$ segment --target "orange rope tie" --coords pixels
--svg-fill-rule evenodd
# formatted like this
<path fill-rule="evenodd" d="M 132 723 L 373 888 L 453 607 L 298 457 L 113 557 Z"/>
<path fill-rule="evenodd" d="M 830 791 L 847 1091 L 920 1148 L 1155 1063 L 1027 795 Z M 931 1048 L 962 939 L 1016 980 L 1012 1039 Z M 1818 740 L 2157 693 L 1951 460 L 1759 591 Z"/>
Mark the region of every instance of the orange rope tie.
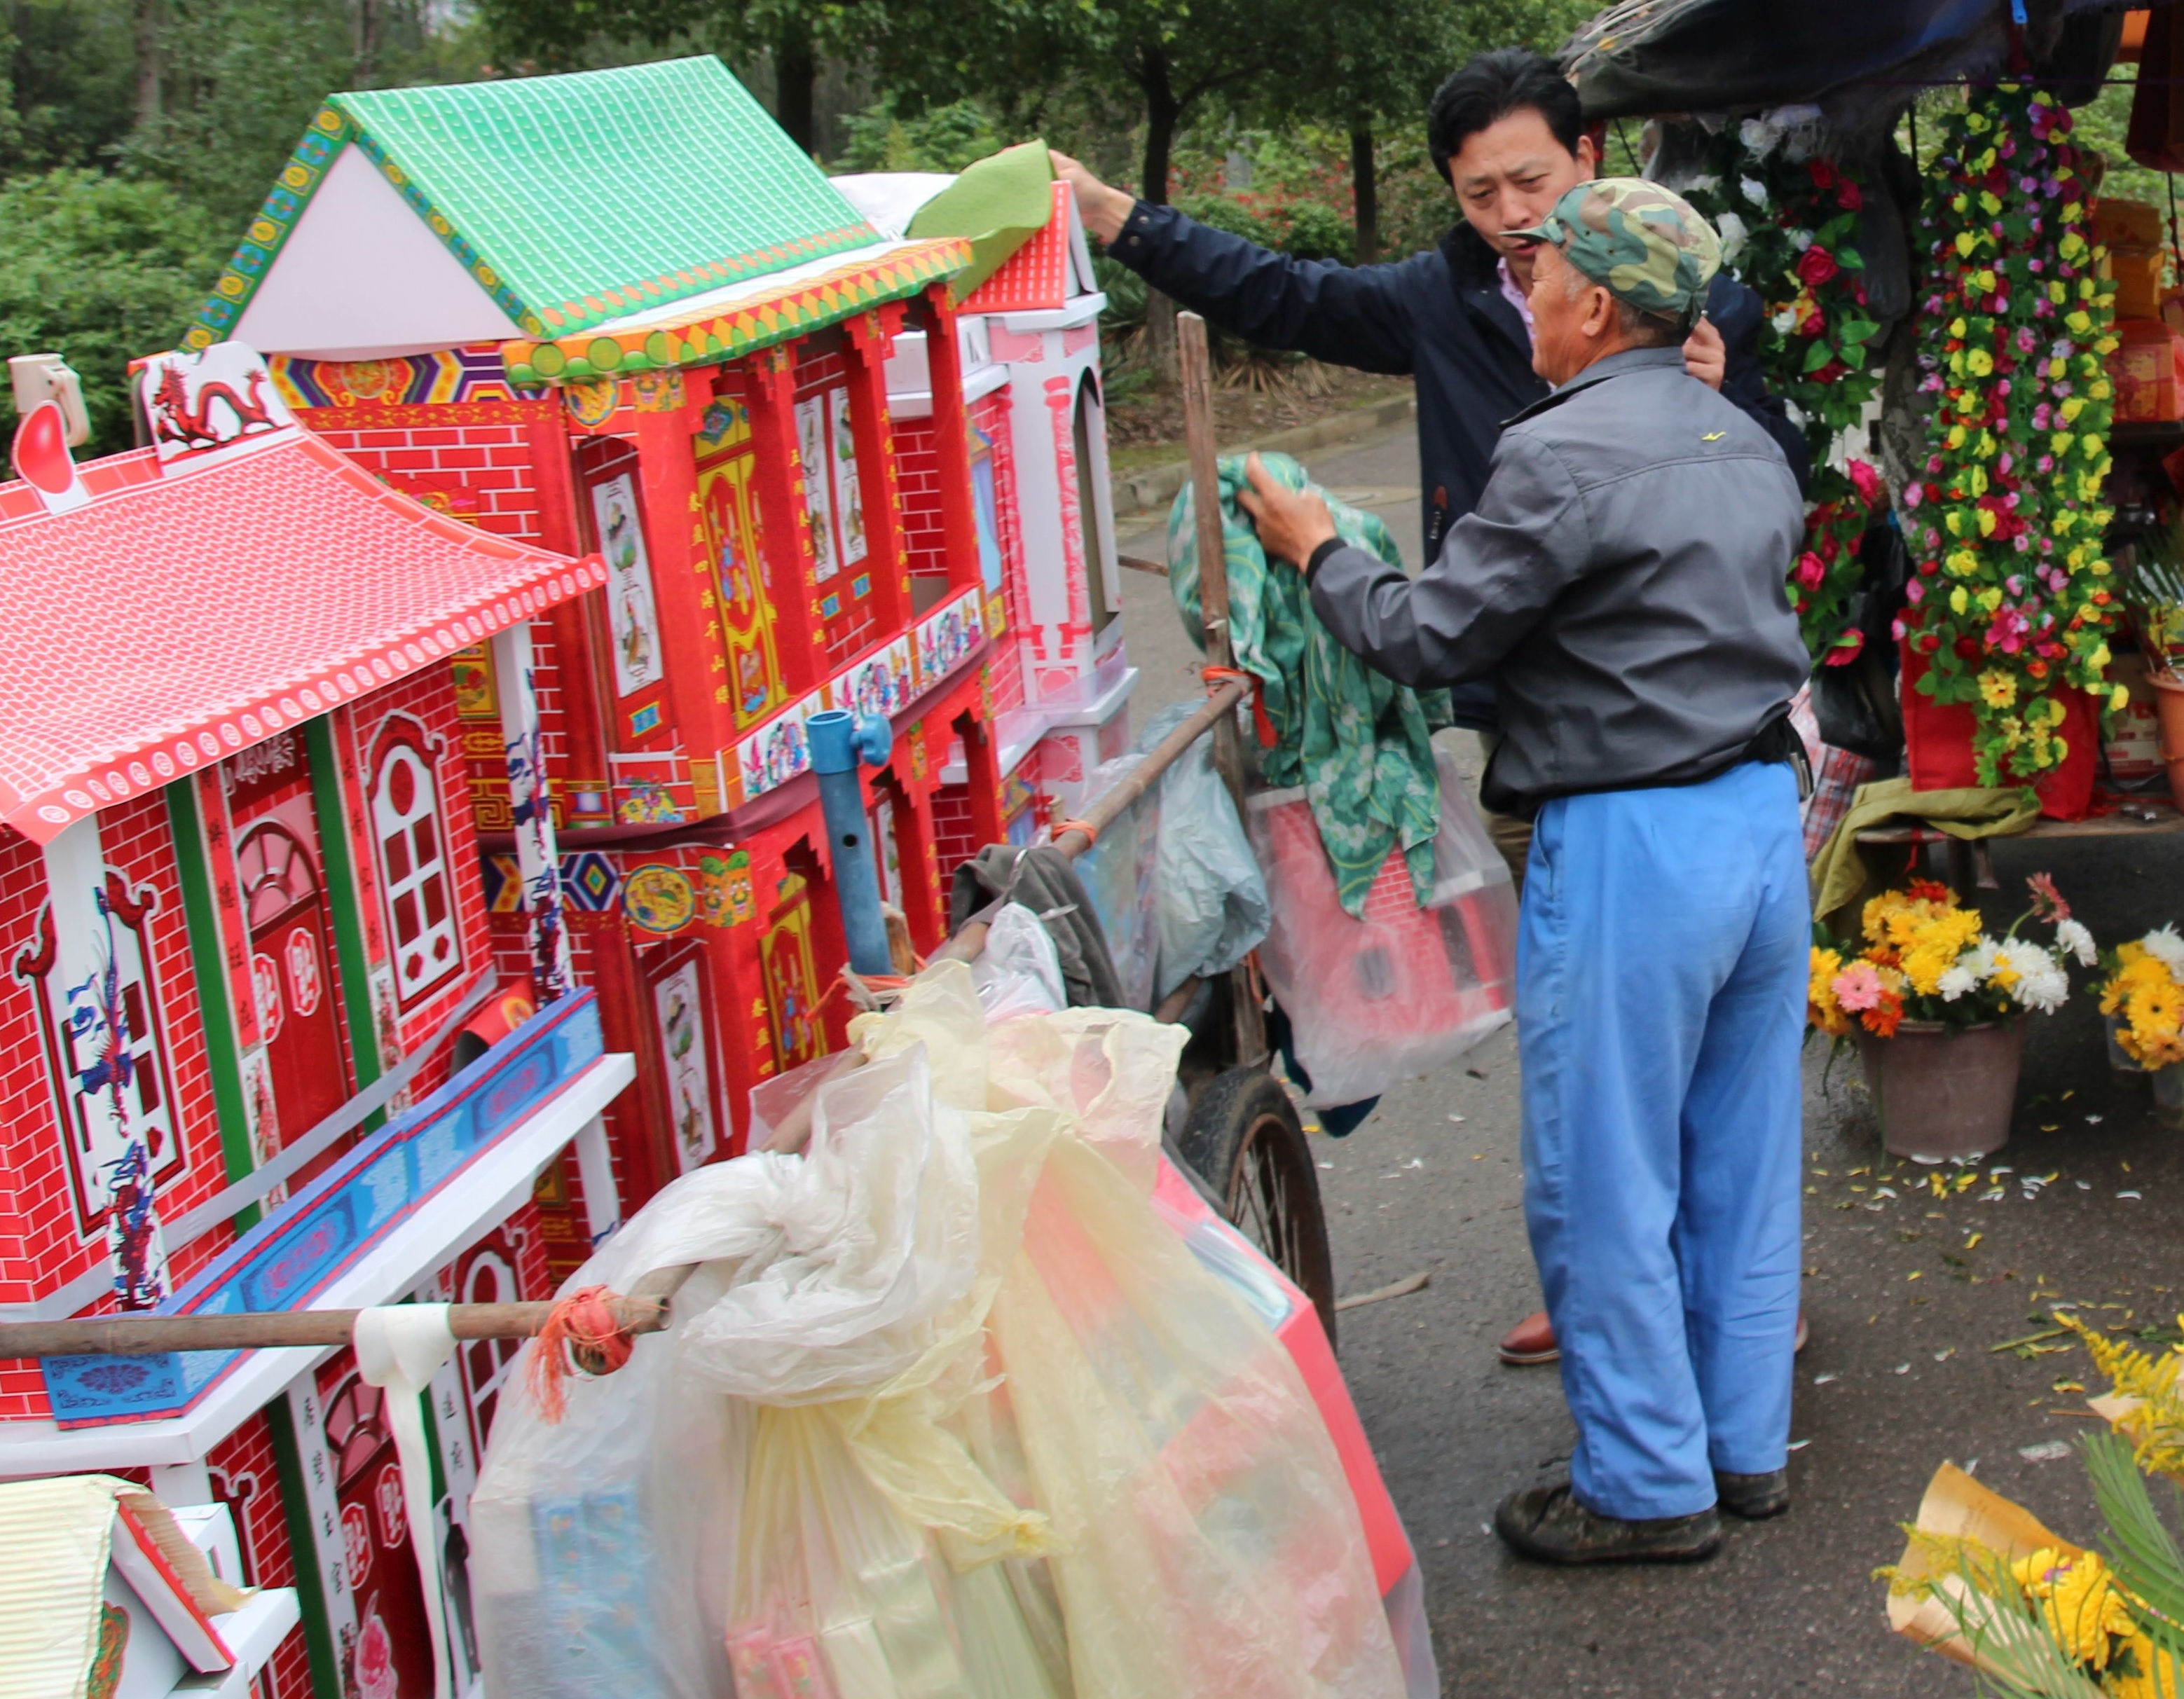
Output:
<path fill-rule="evenodd" d="M 1206 665 L 1201 667 L 1201 675 L 1210 694 L 1217 691 L 1223 683 L 1232 681 L 1243 684 L 1247 696 L 1254 693 L 1257 681 L 1253 674 L 1238 668 Z"/>
<path fill-rule="evenodd" d="M 566 1379 L 573 1373 L 582 1372 L 571 1358 L 571 1351 L 583 1351 L 599 1359 L 604 1373 L 612 1373 L 628 1363 L 633 1350 L 633 1340 L 619 1328 L 612 1306 L 616 1295 L 604 1284 L 582 1288 L 555 1301 L 541 1331 L 528 1368 L 527 1387 L 542 1415 L 550 1423 L 559 1423 L 566 1412 Z"/>
<path fill-rule="evenodd" d="M 1051 823 L 1051 834 L 1053 841 L 1057 842 L 1065 834 L 1072 831 L 1080 833 L 1088 838 L 1088 846 L 1096 844 L 1099 835 L 1098 827 L 1081 819 L 1070 818 Z"/>

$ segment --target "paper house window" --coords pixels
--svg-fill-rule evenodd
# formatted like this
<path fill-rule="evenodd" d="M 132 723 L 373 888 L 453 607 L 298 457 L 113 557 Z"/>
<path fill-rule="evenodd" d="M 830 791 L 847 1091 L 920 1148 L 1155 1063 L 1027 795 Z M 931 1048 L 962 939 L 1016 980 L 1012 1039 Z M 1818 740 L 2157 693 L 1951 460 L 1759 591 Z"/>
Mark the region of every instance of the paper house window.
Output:
<path fill-rule="evenodd" d="M 391 721 L 376 747 L 371 772 L 370 807 L 398 995 L 406 1006 L 459 969 L 461 959 L 453 882 L 445 854 L 445 833 L 433 764 L 421 726 L 398 718 Z"/>
<path fill-rule="evenodd" d="M 91 903 L 70 905 L 88 925 L 88 935 L 63 942 L 56 938 L 53 905 L 42 911 L 35 939 L 14 960 L 14 973 L 35 987 L 37 1017 L 64 1139 L 74 1202 L 82 1229 L 89 1233 L 103 1225 L 114 1189 L 138 1168 L 155 1184 L 180 1169 L 183 1154 L 174 1126 L 173 1095 L 159 1000 L 147 930 L 156 898 L 148 888 L 131 890 L 120 873 L 102 867 Z"/>
<path fill-rule="evenodd" d="M 463 1347 L 461 1364 L 474 1425 L 472 1436 L 473 1457 L 482 1457 L 491 1431 L 499 1395 L 517 1354 L 519 1341 L 504 1339 L 471 1340 Z M 520 1295 L 514 1270 L 504 1258 L 488 1250 L 477 1252 L 465 1273 L 460 1302 L 481 1304 L 515 1302 Z"/>

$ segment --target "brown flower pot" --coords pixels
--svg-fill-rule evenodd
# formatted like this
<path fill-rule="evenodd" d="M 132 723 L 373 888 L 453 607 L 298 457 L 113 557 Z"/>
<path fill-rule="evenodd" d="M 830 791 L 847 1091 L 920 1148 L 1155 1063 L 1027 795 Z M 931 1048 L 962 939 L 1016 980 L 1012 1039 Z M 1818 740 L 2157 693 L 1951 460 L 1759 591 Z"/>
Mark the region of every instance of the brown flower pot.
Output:
<path fill-rule="evenodd" d="M 1957 1029 L 1940 1022 L 1903 1022 L 1893 1038 L 1885 1039 L 1858 1028 L 1857 1040 L 1888 1151 L 1903 1156 L 1979 1156 L 2000 1150 L 2008 1140 L 2022 1058 L 2025 1025 L 2021 1019 Z"/>
<path fill-rule="evenodd" d="M 2156 690 L 2159 753 L 2165 765 L 2172 799 L 2180 810 L 2184 810 L 2184 680 L 2167 669 L 2149 671 L 2150 680 Z"/>

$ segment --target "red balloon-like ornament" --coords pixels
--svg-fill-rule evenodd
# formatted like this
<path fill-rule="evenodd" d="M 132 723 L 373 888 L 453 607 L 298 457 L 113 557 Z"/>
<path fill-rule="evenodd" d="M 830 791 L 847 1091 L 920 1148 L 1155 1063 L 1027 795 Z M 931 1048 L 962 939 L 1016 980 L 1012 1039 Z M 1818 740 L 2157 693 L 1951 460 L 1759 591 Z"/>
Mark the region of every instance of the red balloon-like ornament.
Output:
<path fill-rule="evenodd" d="M 18 475 L 49 496 L 64 496 L 75 485 L 76 470 L 67 443 L 65 420 L 58 405 L 51 399 L 35 407 L 22 419 L 14 441 L 11 460 Z"/>

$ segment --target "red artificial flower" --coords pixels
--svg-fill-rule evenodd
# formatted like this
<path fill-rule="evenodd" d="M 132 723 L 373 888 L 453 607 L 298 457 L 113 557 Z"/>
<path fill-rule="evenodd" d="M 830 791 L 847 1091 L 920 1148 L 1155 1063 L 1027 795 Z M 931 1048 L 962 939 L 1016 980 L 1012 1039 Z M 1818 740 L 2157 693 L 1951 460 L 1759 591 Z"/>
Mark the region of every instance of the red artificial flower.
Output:
<path fill-rule="evenodd" d="M 1844 633 L 1829 650 L 1825 657 L 1825 665 L 1832 666 L 1844 666 L 1856 658 L 1862 651 L 1865 639 L 1864 631 L 1853 629 Z"/>
<path fill-rule="evenodd" d="M 1862 209 L 1863 203 L 1862 192 L 1858 185 L 1847 176 L 1840 181 L 1838 193 L 1839 204 L 1843 209 L 1855 211 Z M 1863 294 L 1861 290 L 1861 304 L 1863 301 Z"/>
<path fill-rule="evenodd" d="M 1816 158 L 1808 161 L 1808 170 L 1816 190 L 1825 192 L 1835 185 L 1838 179 L 1838 174 L 1832 162 L 1824 158 Z"/>
<path fill-rule="evenodd" d="M 1794 268 L 1797 275 L 1809 287 L 1818 288 L 1839 275 L 1841 268 L 1834 257 L 1821 245 L 1815 243 L 1802 254 Z"/>
<path fill-rule="evenodd" d="M 1975 661 L 1982 658 L 1984 651 L 1979 639 L 1970 637 L 1961 637 L 1953 644 L 1955 653 L 1962 659 Z"/>
<path fill-rule="evenodd" d="M 1852 458 L 1848 463 L 1848 472 L 1862 501 L 1869 510 L 1877 508 L 1882 501 L 1884 493 L 1881 480 L 1876 470 L 1868 463 Z"/>

